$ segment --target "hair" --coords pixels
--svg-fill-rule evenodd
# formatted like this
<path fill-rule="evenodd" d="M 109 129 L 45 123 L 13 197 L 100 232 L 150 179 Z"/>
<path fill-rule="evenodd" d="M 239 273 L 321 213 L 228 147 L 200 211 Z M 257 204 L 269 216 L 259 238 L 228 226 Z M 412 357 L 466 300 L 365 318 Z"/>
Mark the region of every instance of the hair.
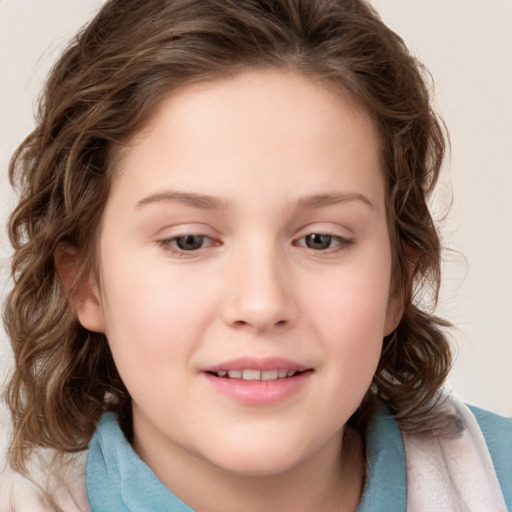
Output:
<path fill-rule="evenodd" d="M 9 170 L 11 183 L 20 190 L 20 200 L 9 220 L 9 236 L 14 249 L 12 264 L 13 287 L 7 299 L 3 317 L 15 356 L 15 367 L 5 395 L 13 417 L 14 433 L 9 456 L 11 465 L 23 472 L 28 455 L 36 445 L 71 452 L 86 448 L 102 412 L 116 410 L 129 430 L 131 400 L 114 364 L 105 334 L 87 331 L 80 324 L 56 269 L 55 253 L 63 245 L 73 248 L 80 257 L 77 282 L 94 272 L 98 229 L 121 149 L 144 125 L 164 97 L 188 84 L 233 75 L 248 69 L 279 69 L 303 74 L 350 96 L 366 109 L 380 129 L 384 170 L 388 186 L 387 213 L 392 247 L 395 288 L 403 303 L 403 316 L 396 330 L 384 339 L 380 362 L 371 387 L 352 421 L 359 425 L 369 416 L 370 404 L 378 399 L 388 404 L 405 430 L 424 430 L 437 422 L 440 391 L 452 361 L 445 328 L 449 324 L 434 316 L 418 297 L 428 289 L 435 305 L 440 282 L 441 243 L 428 208 L 428 200 L 441 170 L 447 139 L 444 126 L 431 107 L 428 75 L 408 50 L 400 37 L 387 27 L 372 8 L 363 0 L 110 0 L 70 44 L 51 71 L 39 104 L 36 127 L 13 155 Z"/>

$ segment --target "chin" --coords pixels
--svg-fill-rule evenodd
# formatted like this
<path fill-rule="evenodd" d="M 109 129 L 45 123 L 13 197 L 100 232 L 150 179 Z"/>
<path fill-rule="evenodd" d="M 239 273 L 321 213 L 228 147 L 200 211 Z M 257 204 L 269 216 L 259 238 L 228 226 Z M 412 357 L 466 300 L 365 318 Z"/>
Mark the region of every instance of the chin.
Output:
<path fill-rule="evenodd" d="M 262 478 L 280 475 L 292 469 L 300 464 L 300 457 L 299 459 L 296 452 L 285 457 L 265 456 L 261 454 L 247 457 L 246 456 L 224 457 L 221 463 L 223 470 L 236 474 L 243 477 L 249 477 Z"/>
<path fill-rule="evenodd" d="M 300 439 L 292 440 L 289 436 L 252 436 L 248 435 L 241 439 L 230 439 L 227 444 L 218 443 L 216 452 L 210 454 L 210 461 L 223 470 L 243 476 L 252 477 L 267 477 L 282 474 L 298 466 L 310 455 L 315 452 L 314 446 L 307 447 L 312 443 Z"/>

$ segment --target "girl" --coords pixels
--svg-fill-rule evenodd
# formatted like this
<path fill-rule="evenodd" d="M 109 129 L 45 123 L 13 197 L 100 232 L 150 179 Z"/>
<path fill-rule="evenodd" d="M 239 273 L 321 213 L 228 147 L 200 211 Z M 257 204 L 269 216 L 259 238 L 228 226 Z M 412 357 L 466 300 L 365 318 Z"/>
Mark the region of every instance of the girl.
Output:
<path fill-rule="evenodd" d="M 22 196 L 10 220 L 14 286 L 5 308 L 5 322 L 17 363 L 6 393 L 15 429 L 8 460 L 14 470 L 31 477 L 27 464 L 35 447 L 82 454 L 70 466 L 77 474 L 54 475 L 40 487 L 45 506 L 62 509 L 187 511 L 276 510 L 305 511 L 506 510 L 512 506 L 512 422 L 449 400 L 440 391 L 452 360 L 443 322 L 415 298 L 430 286 L 435 297 L 439 283 L 440 243 L 426 204 L 444 159 L 445 138 L 442 125 L 432 111 L 422 72 L 397 35 L 388 29 L 365 2 L 351 0 L 210 0 L 136 1 L 110 1 L 67 49 L 49 78 L 41 105 L 39 125 L 13 156 L 10 173 Z M 49 465 L 68 468 L 63 457 Z"/>

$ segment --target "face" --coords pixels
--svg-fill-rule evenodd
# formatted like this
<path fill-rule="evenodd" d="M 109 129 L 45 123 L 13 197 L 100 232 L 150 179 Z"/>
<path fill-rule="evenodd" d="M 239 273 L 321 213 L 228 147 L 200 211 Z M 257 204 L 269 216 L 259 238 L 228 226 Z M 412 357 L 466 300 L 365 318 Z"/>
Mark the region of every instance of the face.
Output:
<path fill-rule="evenodd" d="M 367 114 L 352 101 L 296 74 L 274 71 L 252 71 L 230 78 L 191 86 L 165 99 L 145 129 L 131 142 L 121 160 L 105 210 L 100 234 L 99 259 L 101 281 L 78 310 L 84 327 L 106 333 L 118 370 L 133 400 L 134 447 L 157 473 L 169 460 L 244 475 L 271 475 L 289 470 L 341 443 L 343 428 L 368 389 L 378 363 L 383 337 L 397 325 L 397 309 L 391 296 L 391 252 L 385 212 L 385 189 L 377 129 Z"/>

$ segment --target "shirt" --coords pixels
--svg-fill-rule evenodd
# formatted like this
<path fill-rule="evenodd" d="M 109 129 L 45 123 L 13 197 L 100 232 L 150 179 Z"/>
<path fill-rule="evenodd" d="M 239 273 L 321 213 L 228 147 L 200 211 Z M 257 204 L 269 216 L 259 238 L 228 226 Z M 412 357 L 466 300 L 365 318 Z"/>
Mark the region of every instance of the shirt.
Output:
<path fill-rule="evenodd" d="M 90 443 L 86 471 L 86 486 L 92 512 L 193 512 L 193 510 L 164 486 L 150 468 L 140 459 L 126 439 L 120 428 L 115 414 L 107 413 L 101 418 L 94 436 Z M 365 489 L 357 512 L 407 512 L 407 466 L 403 438 L 394 416 L 382 407 L 370 425 L 367 442 L 368 465 Z M 508 510 L 512 510 L 512 421 L 476 408 L 471 408 L 485 439 Z"/>

